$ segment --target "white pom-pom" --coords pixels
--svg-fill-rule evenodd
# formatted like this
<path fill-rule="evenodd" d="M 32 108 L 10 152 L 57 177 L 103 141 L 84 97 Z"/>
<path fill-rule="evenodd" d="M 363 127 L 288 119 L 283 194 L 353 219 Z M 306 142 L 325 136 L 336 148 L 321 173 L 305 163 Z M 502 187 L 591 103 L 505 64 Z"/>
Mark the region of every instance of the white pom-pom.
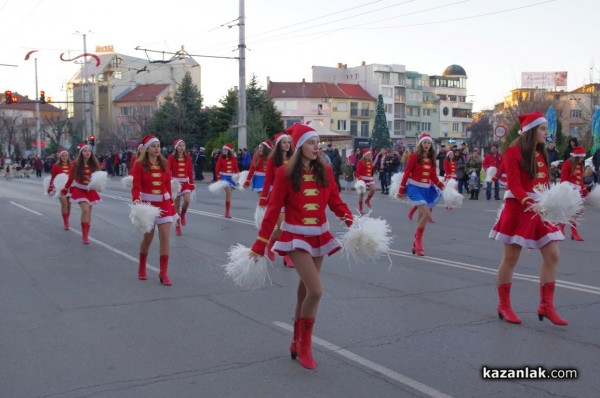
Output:
<path fill-rule="evenodd" d="M 398 173 L 394 174 L 391 179 L 391 184 L 389 188 L 389 193 L 390 199 L 395 200 L 400 200 L 399 196 L 398 195 L 401 182 L 403 175 L 402 171 Z"/>
<path fill-rule="evenodd" d="M 492 180 L 495 176 L 497 172 L 497 168 L 492 166 L 493 167 L 489 167 L 486 171 L 485 182 L 492 182 Z"/>
<path fill-rule="evenodd" d="M 260 230 L 261 225 L 266 211 L 266 208 L 262 206 L 257 206 L 254 214 L 254 218 L 256 227 Z"/>
<path fill-rule="evenodd" d="M 208 186 L 209 191 L 212 193 L 216 194 L 223 193 L 225 190 L 229 185 L 230 184 L 226 181 L 220 180 L 218 181 L 213 183 Z"/>
<path fill-rule="evenodd" d="M 134 226 L 139 230 L 145 233 L 151 232 L 153 230 L 155 223 L 155 219 L 161 215 L 161 209 L 150 204 L 146 203 L 137 203 L 135 204 L 129 204 L 131 211 L 129 215 L 129 218 Z"/>
<path fill-rule="evenodd" d="M 386 254 L 392 239 L 390 235 L 391 229 L 386 220 L 379 218 L 375 219 L 368 216 L 355 217 L 352 225 L 345 234 L 341 237 L 342 248 L 342 252 L 358 261 L 366 259 L 374 260 Z"/>
<path fill-rule="evenodd" d="M 92 190 L 96 190 L 97 192 L 101 192 L 105 187 L 108 179 L 107 176 L 107 172 L 103 171 L 97 171 L 92 173 L 89 185 L 89 189 Z"/>
<path fill-rule="evenodd" d="M 572 188 L 569 183 L 564 182 L 553 186 L 549 189 L 545 188 L 541 189 L 534 188 L 534 191 L 537 195 L 537 203 L 532 206 L 532 209 L 538 213 L 544 221 L 554 224 L 569 224 L 575 221 L 581 213 L 583 209 L 583 201 L 579 191 Z"/>
<path fill-rule="evenodd" d="M 171 182 L 171 189 L 172 197 L 175 198 L 176 198 L 178 194 L 181 190 L 181 185 L 180 181 L 176 179 L 172 179 Z"/>
<path fill-rule="evenodd" d="M 48 195 L 48 189 L 50 185 L 50 181 L 51 177 L 49 176 L 48 176 L 43 179 L 43 191 L 45 195 Z"/>
<path fill-rule="evenodd" d="M 239 173 L 239 178 L 237 181 L 240 190 L 245 190 L 244 185 L 247 180 L 247 178 L 249 173 L 250 172 L 246 170 Z"/>
<path fill-rule="evenodd" d="M 253 290 L 263 286 L 268 276 L 266 258 L 262 257 L 255 259 L 250 257 L 251 249 L 239 244 L 231 247 L 227 254 L 229 262 L 223 266 L 227 277 L 231 278 L 236 285 L 247 290 Z"/>
<path fill-rule="evenodd" d="M 446 182 L 443 190 L 442 191 L 442 197 L 446 206 L 457 207 L 462 206 L 463 199 L 463 195 L 458 192 L 457 185 L 458 185 L 456 179 L 452 178 Z"/>
<path fill-rule="evenodd" d="M 121 181 L 123 188 L 130 190 L 132 188 L 133 184 L 133 176 L 130 175 L 122 178 Z"/>
<path fill-rule="evenodd" d="M 600 184 L 594 184 L 590 192 L 585 198 L 585 203 L 590 206 L 596 207 L 600 207 Z"/>
<path fill-rule="evenodd" d="M 60 173 L 55 177 L 53 182 L 54 190 L 54 191 L 59 192 L 65 187 L 66 183 L 68 180 L 68 174 L 64 173 Z"/>
<path fill-rule="evenodd" d="M 365 182 L 359 179 L 360 180 L 357 180 L 354 186 L 355 189 L 357 193 L 361 194 L 366 192 L 366 186 Z"/>

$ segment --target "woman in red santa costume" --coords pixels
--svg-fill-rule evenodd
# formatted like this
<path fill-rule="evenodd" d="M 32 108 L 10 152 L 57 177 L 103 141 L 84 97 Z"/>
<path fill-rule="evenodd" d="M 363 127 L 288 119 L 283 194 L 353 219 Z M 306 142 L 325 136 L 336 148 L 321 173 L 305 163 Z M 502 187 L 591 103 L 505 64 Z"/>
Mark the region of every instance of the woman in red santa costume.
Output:
<path fill-rule="evenodd" d="M 273 249 L 280 254 L 287 254 L 291 257 L 300 279 L 297 291 L 297 300 L 295 312 L 294 335 L 290 350 L 293 359 L 298 358 L 301 366 L 313 370 L 317 365 L 312 356 L 311 345 L 312 330 L 323 289 L 319 274 L 325 255 L 331 255 L 340 249 L 340 242 L 331 234 L 326 216 L 327 206 L 348 225 L 352 224 L 353 218 L 348 206 L 342 201 L 331 168 L 326 166 L 319 158 L 319 136 L 310 126 L 295 124 L 292 133 L 295 151 L 287 168 L 278 168 L 268 207 L 262 225 L 252 249 L 252 256 L 263 256 L 269 239 L 279 217 L 281 206 L 285 207 L 285 220 L 281 227 L 282 232 Z"/>
<path fill-rule="evenodd" d="M 259 145 L 258 149 L 253 158 L 244 186 L 247 190 L 252 183 L 252 191 L 257 192 L 260 199 L 264 184 L 267 168 L 267 161 L 273 147 L 273 143 L 269 140 L 265 140 Z"/>
<path fill-rule="evenodd" d="M 65 174 L 69 175 L 71 164 L 69 160 L 69 153 L 63 149 L 59 151 L 58 157 L 58 161 L 52 165 L 51 173 L 51 177 L 48 189 L 48 194 L 50 194 L 56 190 L 54 186 L 54 181 L 57 175 L 61 174 Z M 70 201 L 68 196 L 64 196 L 59 194 L 59 199 L 61 206 L 61 212 L 64 226 L 64 230 L 69 230 L 69 218 L 71 207 Z"/>
<path fill-rule="evenodd" d="M 424 256 L 424 250 L 422 240 L 425 228 L 431 217 L 431 211 L 440 199 L 441 195 L 439 189 L 443 189 L 444 184 L 438 179 L 435 162 L 435 151 L 433 147 L 433 140 L 429 134 L 423 133 L 419 138 L 416 150 L 408 159 L 400 186 L 399 193 L 400 197 L 407 195 L 410 203 L 418 207 L 418 220 L 413 243 L 412 252 L 420 256 Z"/>
<path fill-rule="evenodd" d="M 372 152 L 370 148 L 365 148 L 361 150 L 362 158 L 357 163 L 355 174 L 356 178 L 364 182 L 369 191 L 369 193 L 365 202 L 365 203 L 370 210 L 371 206 L 371 200 L 376 191 L 375 183 L 373 176 L 373 171 Z M 365 214 L 363 210 L 363 201 L 364 193 L 360 192 L 359 195 L 359 210 L 360 214 Z"/>
<path fill-rule="evenodd" d="M 186 226 L 186 213 L 189 207 L 191 193 L 195 188 L 193 176 L 193 166 L 191 158 L 186 152 L 185 143 L 182 139 L 176 139 L 173 144 L 174 146 L 174 153 L 168 156 L 168 163 L 170 172 L 173 179 L 177 180 L 181 184 L 181 188 L 174 200 L 175 208 L 179 216 L 176 225 L 176 235 L 182 236 L 181 225 Z M 183 196 L 183 205 L 181 205 L 181 199 Z"/>
<path fill-rule="evenodd" d="M 70 201 L 79 204 L 81 211 L 82 243 L 89 244 L 89 232 L 91 224 L 91 219 L 92 207 L 96 204 L 100 203 L 101 199 L 96 190 L 89 188 L 92 173 L 101 170 L 101 166 L 99 161 L 92 151 L 90 146 L 86 144 L 79 144 L 79 153 L 70 170 L 69 177 L 61 192 L 65 197 L 70 191 Z"/>
<path fill-rule="evenodd" d="M 172 285 L 167 273 L 170 253 L 170 225 L 178 218 L 171 195 L 171 177 L 168 162 L 161 154 L 161 146 L 157 137 L 149 135 L 142 140 L 145 150 L 143 157 L 135 163 L 133 175 L 132 197 L 134 204 L 144 202 L 161 209 L 161 214 L 155 219 L 155 223 L 158 227 L 160 264 L 159 281 L 166 286 Z M 146 268 L 147 256 L 154 237 L 154 228 L 152 231 L 145 234 L 140 245 L 138 275 L 139 280 L 147 280 Z"/>
<path fill-rule="evenodd" d="M 270 154 L 267 160 L 267 166 L 264 184 L 261 193 L 259 201 L 259 206 L 263 207 L 267 206 L 277 170 L 282 166 L 287 166 L 293 153 L 291 136 L 282 132 L 274 136 L 274 149 Z M 281 233 L 281 225 L 284 219 L 285 209 L 282 207 L 278 220 L 267 245 L 267 256 L 270 261 L 274 261 L 275 257 L 272 248 L 275 242 Z M 283 258 L 284 265 L 290 268 L 294 267 L 291 259 L 286 254 Z"/>
<path fill-rule="evenodd" d="M 240 172 L 237 162 L 237 159 L 233 151 L 233 145 L 227 142 L 222 149 L 222 154 L 217 161 L 216 170 L 217 181 L 221 180 L 229 182 L 229 186 L 225 188 L 226 195 L 225 210 L 225 218 L 231 218 L 230 210 L 231 206 L 231 200 L 232 190 L 236 189 L 236 184 L 233 179 L 233 175 Z"/>
<path fill-rule="evenodd" d="M 582 146 L 576 146 L 571 152 L 571 156 L 568 160 L 564 162 L 561 171 L 561 182 L 569 182 L 573 188 L 579 191 L 582 197 L 588 196 L 589 191 L 585 186 L 583 182 L 584 166 L 586 151 Z M 584 240 L 578 232 L 574 223 L 570 225 L 571 233 L 571 240 L 582 241 Z M 565 225 L 561 224 L 559 227 L 564 234 Z"/>
<path fill-rule="evenodd" d="M 539 249 L 542 256 L 542 263 L 539 276 L 540 282 L 540 304 L 538 308 L 538 314 L 540 321 L 545 317 L 556 325 L 565 325 L 569 323 L 560 317 L 554 308 L 553 301 L 557 268 L 559 259 L 559 249 L 558 242 L 565 239 L 557 226 L 543 221 L 539 215 L 533 211 L 531 206 L 537 202 L 534 188 L 542 188 L 549 184 L 549 171 L 547 154 L 544 145 L 548 130 L 548 124 L 543 114 L 539 112 L 532 113 L 519 115 L 519 121 L 521 126 L 520 135 L 507 149 L 502 163 L 508 176 L 507 189 L 505 193 L 505 203 L 498 220 L 490 233 L 489 237 L 504 243 L 504 251 L 497 275 L 499 303 L 497 309 L 499 317 L 510 323 L 521 324 L 521 319 L 515 314 L 511 306 L 510 293 L 513 273 L 519 259 L 522 249 Z"/>
<path fill-rule="evenodd" d="M 456 164 L 456 158 L 455 160 L 456 153 L 460 153 L 458 150 L 454 151 L 452 150 L 448 150 L 443 164 L 444 170 L 444 175 L 445 181 L 452 179 L 456 179 L 456 173 L 457 169 Z"/>

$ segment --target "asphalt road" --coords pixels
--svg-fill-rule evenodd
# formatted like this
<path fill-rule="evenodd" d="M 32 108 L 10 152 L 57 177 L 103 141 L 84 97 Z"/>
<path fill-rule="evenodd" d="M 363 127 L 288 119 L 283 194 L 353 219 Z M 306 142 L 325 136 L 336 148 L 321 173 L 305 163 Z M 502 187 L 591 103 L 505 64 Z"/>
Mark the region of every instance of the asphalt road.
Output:
<path fill-rule="evenodd" d="M 563 241 L 555 301 L 559 313 L 571 323 L 564 328 L 537 320 L 539 251 L 523 252 L 513 286 L 513 306 L 524 322 L 515 326 L 499 320 L 496 311 L 495 273 L 502 251 L 501 244 L 487 239 L 500 202 L 465 200 L 464 207 L 450 211 L 438 206 L 425 233 L 425 258 L 418 258 L 409 253 L 415 225 L 407 220 L 408 205 L 376 193 L 373 216 L 387 218 L 395 236 L 389 258 L 360 264 L 338 254 L 326 259 L 322 274 L 324 291 L 315 328 L 314 354 L 319 367 L 311 372 L 290 359 L 288 350 L 297 276 L 294 270 L 283 267 L 279 256 L 269 272 L 272 283 L 254 292 L 241 291 L 222 272 L 228 247 L 238 242 L 250 246 L 257 235 L 252 219 L 258 196 L 252 192 L 234 192 L 231 220 L 223 218 L 224 196 L 213 195 L 200 183 L 180 238 L 172 230 L 170 273 L 173 287 L 161 286 L 158 280 L 158 237 L 150 250 L 148 281 L 137 280 L 137 255 L 141 236 L 129 223 L 128 193 L 114 177 L 92 212 L 91 245 L 81 245 L 80 209 L 73 208 L 70 231 L 63 231 L 58 199 L 43 196 L 41 179 L 0 180 L 0 397 L 480 397 L 597 397 L 600 386 L 600 305 L 600 209 L 587 209 L 580 230 L 585 242 Z M 576 380 L 505 379 L 491 380 L 482 378 L 483 366 L 489 369 L 514 368 L 577 369 Z M 336 235 L 343 233 L 345 227 L 331 215 L 330 222 Z M 357 209 L 357 194 L 342 194 L 352 209 Z"/>

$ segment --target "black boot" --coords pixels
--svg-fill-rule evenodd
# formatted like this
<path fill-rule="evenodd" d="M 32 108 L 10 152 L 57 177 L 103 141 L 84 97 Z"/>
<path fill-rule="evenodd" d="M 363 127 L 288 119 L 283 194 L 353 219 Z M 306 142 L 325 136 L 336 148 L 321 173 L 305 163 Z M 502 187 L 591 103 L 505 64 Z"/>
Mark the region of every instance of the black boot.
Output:
<path fill-rule="evenodd" d="M 481 191 L 477 190 L 475 192 L 475 200 L 478 200 L 479 198 L 479 192 Z"/>
<path fill-rule="evenodd" d="M 474 200 L 475 192 L 475 190 L 471 190 L 470 192 L 470 196 L 469 200 Z"/>

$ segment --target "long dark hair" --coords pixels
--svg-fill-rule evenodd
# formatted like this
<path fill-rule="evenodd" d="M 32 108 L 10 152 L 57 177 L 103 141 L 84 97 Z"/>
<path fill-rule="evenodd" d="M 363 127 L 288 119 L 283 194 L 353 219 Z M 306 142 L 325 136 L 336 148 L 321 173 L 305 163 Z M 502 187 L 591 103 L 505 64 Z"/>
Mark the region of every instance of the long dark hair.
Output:
<path fill-rule="evenodd" d="M 268 157 L 273 159 L 273 162 L 276 167 L 282 166 L 286 160 L 290 160 L 294 153 L 291 143 L 290 148 L 287 152 L 283 152 L 281 145 L 283 139 L 278 142 L 273 151 L 272 150 Z"/>
<path fill-rule="evenodd" d="M 270 156 L 271 150 L 266 144 L 262 143 L 258 146 L 262 148 L 262 152 L 259 156 L 259 151 L 256 152 L 254 156 L 252 162 L 252 164 L 256 167 L 258 164 L 259 159 L 263 159 L 263 163 Z"/>
<path fill-rule="evenodd" d="M 571 163 L 571 169 L 569 177 L 573 176 L 575 173 L 578 165 L 582 164 L 583 165 L 585 163 L 579 163 L 579 159 L 581 158 L 577 157 L 571 156 L 569 160 Z"/>
<path fill-rule="evenodd" d="M 80 152 L 76 159 L 74 169 L 75 180 L 82 181 L 84 177 L 84 173 L 85 161 L 81 151 Z M 101 170 L 100 162 L 99 161 L 93 152 L 92 152 L 88 162 L 88 166 L 92 169 L 92 173 L 96 171 Z"/>
<path fill-rule="evenodd" d="M 149 154 L 147 150 L 146 150 L 141 160 L 142 167 L 147 171 L 149 172 L 150 170 L 150 165 Z M 161 153 L 159 153 L 157 159 L 162 171 L 165 172 L 168 170 L 168 163 L 167 161 Z"/>
<path fill-rule="evenodd" d="M 229 149 L 227 151 L 223 150 L 221 154 L 221 156 L 225 159 L 231 159 L 231 158 L 233 155 L 233 151 Z"/>
<path fill-rule="evenodd" d="M 289 165 L 286 170 L 286 175 L 291 179 L 294 192 L 299 192 L 301 188 L 303 169 L 301 150 L 301 148 L 292 155 Z M 327 187 L 329 184 L 326 171 L 328 166 L 324 164 L 320 157 L 318 157 L 310 162 L 309 166 L 314 172 L 318 186 Z"/>
<path fill-rule="evenodd" d="M 522 158 L 519 166 L 526 171 L 530 178 L 534 179 L 538 170 L 536 158 L 536 148 L 540 153 L 546 166 L 548 169 L 548 158 L 544 143 L 536 143 L 537 139 L 537 130 L 539 126 L 537 126 L 526 132 L 525 132 L 514 141 L 512 145 L 514 145 L 520 148 Z"/>
<path fill-rule="evenodd" d="M 435 159 L 435 155 L 434 147 L 433 142 L 430 148 L 427 152 L 426 152 L 423 147 L 421 142 L 417 147 L 416 154 L 417 154 L 417 158 L 419 163 L 423 163 L 423 158 L 427 157 L 431 160 Z"/>

